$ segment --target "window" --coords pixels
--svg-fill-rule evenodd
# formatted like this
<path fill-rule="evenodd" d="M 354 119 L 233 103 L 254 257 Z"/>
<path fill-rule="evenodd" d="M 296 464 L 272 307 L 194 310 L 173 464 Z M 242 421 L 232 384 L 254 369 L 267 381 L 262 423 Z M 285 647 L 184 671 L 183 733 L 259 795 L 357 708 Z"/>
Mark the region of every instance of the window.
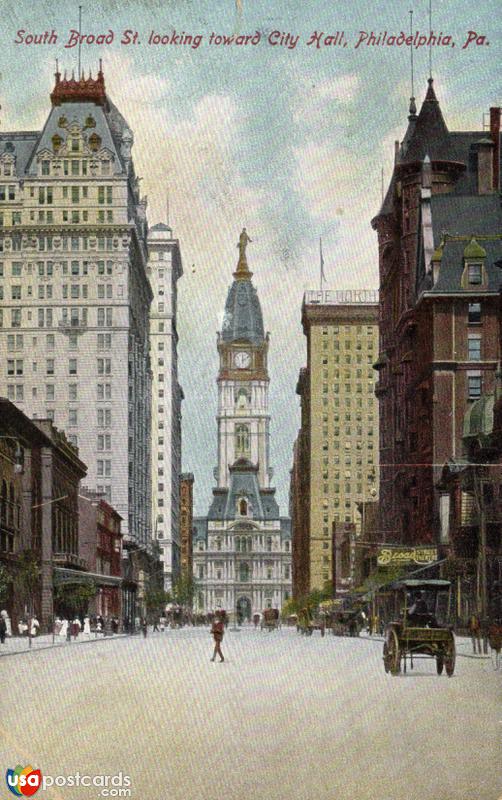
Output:
<path fill-rule="evenodd" d="M 71 400 L 77 400 L 78 386 L 77 384 L 69 384 L 68 387 L 68 399 Z"/>
<path fill-rule="evenodd" d="M 467 373 L 468 381 L 468 399 L 473 400 L 478 399 L 481 395 L 481 373 L 475 373 L 471 372 Z"/>
<path fill-rule="evenodd" d="M 100 358 L 97 360 L 98 364 L 98 375 L 111 375 L 111 358 Z"/>
<path fill-rule="evenodd" d="M 46 362 L 46 374 L 49 375 L 54 375 L 54 359 L 47 359 Z"/>
<path fill-rule="evenodd" d="M 11 327 L 15 328 L 16 327 L 21 327 L 22 316 L 22 312 L 21 309 L 12 309 L 11 312 Z"/>
<path fill-rule="evenodd" d="M 77 426 L 77 421 L 78 417 L 77 413 L 77 409 L 69 409 L 68 414 L 68 422 L 69 426 L 73 427 Z"/>
<path fill-rule="evenodd" d="M 481 360 L 481 337 L 478 335 L 468 335 L 468 361 L 477 361 Z"/>
<path fill-rule="evenodd" d="M 468 308 L 468 320 L 469 324 L 477 324 L 481 323 L 481 305 L 478 301 L 477 303 L 469 303 Z"/>
<path fill-rule="evenodd" d="M 21 287 L 20 285 L 16 285 L 11 287 L 11 298 L 15 300 L 17 300 L 21 299 Z"/>
<path fill-rule="evenodd" d="M 480 263 L 468 264 L 468 281 L 469 285 L 480 285 L 482 282 L 482 264 Z"/>
<path fill-rule="evenodd" d="M 46 400 L 50 401 L 55 399 L 55 388 L 54 384 L 47 384 L 46 387 Z"/>
<path fill-rule="evenodd" d="M 98 451 L 107 451 L 111 450 L 111 434 L 100 434 L 97 438 L 97 447 Z"/>
<path fill-rule="evenodd" d="M 235 439 L 236 455 L 241 455 L 250 453 L 250 435 L 249 426 L 244 424 L 237 424 L 235 430 Z"/>
<path fill-rule="evenodd" d="M 77 373 L 77 359 L 73 358 L 69 360 L 69 374 L 72 375 L 76 375 Z"/>

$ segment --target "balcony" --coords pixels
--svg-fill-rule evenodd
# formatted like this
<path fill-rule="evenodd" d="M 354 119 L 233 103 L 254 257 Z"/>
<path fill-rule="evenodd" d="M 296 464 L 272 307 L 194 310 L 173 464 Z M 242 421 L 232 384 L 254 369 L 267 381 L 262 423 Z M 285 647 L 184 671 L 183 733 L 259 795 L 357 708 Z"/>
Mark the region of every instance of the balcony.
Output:
<path fill-rule="evenodd" d="M 86 560 L 74 554 L 65 552 L 54 552 L 52 558 L 53 562 L 55 566 L 64 566 L 71 567 L 82 570 L 88 570 L 88 564 Z"/>
<path fill-rule="evenodd" d="M 62 329 L 66 329 L 74 331 L 84 330 L 87 329 L 87 321 L 79 319 L 63 319 L 58 321 L 58 327 Z"/>

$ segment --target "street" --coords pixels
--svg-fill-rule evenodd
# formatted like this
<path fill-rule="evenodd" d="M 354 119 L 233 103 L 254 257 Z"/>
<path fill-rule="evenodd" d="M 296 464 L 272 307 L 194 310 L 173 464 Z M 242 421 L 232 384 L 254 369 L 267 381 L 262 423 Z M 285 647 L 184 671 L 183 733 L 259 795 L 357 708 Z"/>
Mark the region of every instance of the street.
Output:
<path fill-rule="evenodd" d="M 138 636 L 6 657 L 0 660 L 2 707 L 0 730 L 2 771 L 21 763 L 41 769 L 43 775 L 97 774 L 114 775 L 120 771 L 131 777 L 131 797 L 143 800 L 426 800 L 498 800 L 502 794 L 501 751 L 502 725 L 501 697 L 502 675 L 493 671 L 490 660 L 459 657 L 454 678 L 437 677 L 433 660 L 418 661 L 413 671 L 395 678 L 385 674 L 381 659 L 382 643 L 379 639 L 299 636 L 293 628 L 269 633 L 247 627 L 236 634 L 228 630 L 223 641 L 224 663 L 211 663 L 212 641 L 207 628 L 170 630 L 143 638 Z M 59 800 L 83 800 L 100 797 L 101 788 L 49 788 L 39 796 Z"/>

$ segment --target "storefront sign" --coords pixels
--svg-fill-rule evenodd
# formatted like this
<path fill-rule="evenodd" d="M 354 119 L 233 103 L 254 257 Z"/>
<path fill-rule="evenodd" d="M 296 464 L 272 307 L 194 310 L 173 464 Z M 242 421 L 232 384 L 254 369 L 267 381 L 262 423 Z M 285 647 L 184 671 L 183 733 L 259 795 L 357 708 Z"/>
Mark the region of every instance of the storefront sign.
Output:
<path fill-rule="evenodd" d="M 436 547 L 383 547 L 379 548 L 377 556 L 377 562 L 378 566 L 409 565 L 407 564 L 425 565 L 433 563 L 438 560 L 438 553 Z"/>

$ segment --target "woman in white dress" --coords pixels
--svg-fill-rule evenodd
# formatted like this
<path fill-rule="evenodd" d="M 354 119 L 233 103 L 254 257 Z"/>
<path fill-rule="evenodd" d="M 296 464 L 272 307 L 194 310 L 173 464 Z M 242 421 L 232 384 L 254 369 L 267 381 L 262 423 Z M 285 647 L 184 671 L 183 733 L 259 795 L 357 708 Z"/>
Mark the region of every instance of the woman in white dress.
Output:
<path fill-rule="evenodd" d="M 90 625 L 90 620 L 89 616 L 85 616 L 84 619 L 83 633 L 88 635 L 90 637 L 91 632 Z"/>
<path fill-rule="evenodd" d="M 64 618 L 61 623 L 60 631 L 59 632 L 59 636 L 66 639 L 67 635 L 68 625 L 69 624 L 67 619 L 65 618 Z"/>

